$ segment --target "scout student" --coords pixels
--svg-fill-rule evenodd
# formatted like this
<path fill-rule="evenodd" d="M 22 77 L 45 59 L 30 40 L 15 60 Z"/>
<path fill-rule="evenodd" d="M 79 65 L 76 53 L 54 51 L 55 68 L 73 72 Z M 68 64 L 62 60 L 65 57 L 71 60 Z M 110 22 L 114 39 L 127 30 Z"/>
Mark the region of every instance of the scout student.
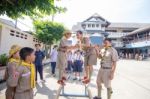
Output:
<path fill-rule="evenodd" d="M 74 53 L 76 53 L 74 56 L 74 67 L 73 65 L 74 69 L 75 77 L 73 80 L 77 80 L 81 81 L 80 75 L 82 71 L 83 59 L 83 57 L 80 50 L 78 50 Z"/>
<path fill-rule="evenodd" d="M 33 63 L 35 59 L 35 56 L 34 49 L 27 47 L 25 47 L 21 49 L 19 54 L 20 56 L 21 63 L 19 65 L 17 69 L 17 72 L 18 76 L 16 76 L 15 80 L 13 80 L 11 81 L 16 83 L 15 84 L 16 89 L 14 99 L 33 99 L 33 89 L 35 86 L 35 67 Z"/>
<path fill-rule="evenodd" d="M 15 88 L 14 83 L 11 82 L 14 80 L 15 80 L 16 75 L 17 77 L 16 73 L 16 69 L 20 61 L 19 60 L 20 57 L 19 56 L 20 46 L 16 45 L 13 45 L 10 50 L 9 53 L 9 58 L 5 74 L 6 83 L 7 83 L 6 95 L 6 99 L 14 99 Z"/>
<path fill-rule="evenodd" d="M 58 84 L 65 85 L 65 82 L 64 81 L 66 80 L 65 73 L 65 69 L 67 66 L 67 51 L 73 49 L 77 47 L 75 46 L 69 46 L 68 41 L 68 40 L 71 36 L 71 32 L 67 30 L 64 32 L 64 36 L 61 40 L 58 48 L 58 55 L 57 62 L 57 66 L 59 69 L 59 80 L 57 82 Z"/>
<path fill-rule="evenodd" d="M 93 65 L 96 65 L 97 63 L 97 55 L 96 51 L 95 46 L 92 46 L 89 38 L 87 37 L 83 37 L 83 35 L 82 31 L 77 31 L 77 35 L 76 35 L 78 40 L 80 41 L 80 45 L 79 43 L 81 49 L 84 50 L 85 56 L 84 54 L 84 59 L 85 73 L 85 77 L 83 79 L 83 83 L 85 84 L 89 83 L 92 75 L 93 69 Z"/>
<path fill-rule="evenodd" d="M 117 49 L 114 49 L 111 45 L 111 40 L 107 38 L 104 41 L 104 47 L 105 48 L 101 49 L 99 57 L 101 58 L 101 67 L 98 73 L 97 80 L 98 96 L 93 98 L 96 99 L 102 99 L 101 96 L 102 85 L 100 84 L 104 83 L 104 85 L 107 89 L 107 99 L 111 99 L 112 90 L 111 85 L 111 81 L 114 77 L 114 75 L 116 67 L 116 63 L 118 60 L 118 54 L 116 50 Z"/>
<path fill-rule="evenodd" d="M 69 52 L 68 50 L 67 57 L 68 64 L 67 67 L 67 72 L 70 73 L 71 73 L 73 65 L 73 59 L 74 53 L 70 50 Z"/>
<path fill-rule="evenodd" d="M 45 56 L 44 52 L 42 51 L 41 50 L 41 45 L 39 44 L 35 44 L 36 51 L 35 52 L 35 56 L 36 56 L 35 60 L 34 64 L 35 62 L 36 74 L 36 82 L 38 77 L 37 76 L 37 72 L 39 72 L 41 82 L 45 82 L 45 80 L 43 78 L 43 67 L 42 62 Z"/>

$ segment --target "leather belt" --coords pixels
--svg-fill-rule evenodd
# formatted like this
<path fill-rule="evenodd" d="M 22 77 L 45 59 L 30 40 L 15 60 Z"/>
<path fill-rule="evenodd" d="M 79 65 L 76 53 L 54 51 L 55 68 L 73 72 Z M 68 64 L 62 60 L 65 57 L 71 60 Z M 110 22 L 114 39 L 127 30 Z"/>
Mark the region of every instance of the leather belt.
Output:
<path fill-rule="evenodd" d="M 112 67 L 105 67 L 101 66 L 102 69 L 112 69 Z"/>
<path fill-rule="evenodd" d="M 58 50 L 58 51 L 63 52 L 65 53 L 66 51 L 59 49 Z"/>
<path fill-rule="evenodd" d="M 16 93 L 23 93 L 32 91 L 32 89 L 27 89 L 29 90 L 26 90 L 19 92 L 16 91 Z"/>

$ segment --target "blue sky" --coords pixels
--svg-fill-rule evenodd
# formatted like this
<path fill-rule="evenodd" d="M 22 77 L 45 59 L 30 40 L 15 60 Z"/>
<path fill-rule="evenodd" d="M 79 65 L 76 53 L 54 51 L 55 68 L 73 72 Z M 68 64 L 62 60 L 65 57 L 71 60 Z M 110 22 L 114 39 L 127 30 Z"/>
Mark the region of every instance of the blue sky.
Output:
<path fill-rule="evenodd" d="M 95 13 L 97 13 L 101 16 L 107 20 L 111 22 L 125 22 L 144 23 L 150 23 L 150 0 L 62 0 L 60 1 L 56 1 L 55 4 L 59 6 L 65 7 L 69 10 L 66 13 L 62 14 L 57 14 L 55 17 L 55 21 L 63 23 L 64 25 L 70 29 L 71 29 L 72 25 L 76 24 L 77 22 L 81 22 L 89 17 Z M 23 20 L 23 22 L 20 18 L 19 20 L 28 25 L 29 25 L 29 27 L 32 27 L 32 23 L 31 20 L 27 19 Z M 24 26 L 19 23 L 18 25 L 23 29 L 27 29 L 29 28 L 26 26 Z"/>
<path fill-rule="evenodd" d="M 70 27 L 77 22 L 80 22 L 87 18 L 91 16 L 92 14 L 97 13 L 106 19 L 111 22 L 127 22 L 146 23 L 150 23 L 150 0 L 62 0 L 62 1 L 57 4 L 57 5 L 61 5 L 68 8 L 68 10 L 65 14 L 57 15 L 55 19 L 57 21 L 62 22 L 68 26 L 69 27 Z"/>

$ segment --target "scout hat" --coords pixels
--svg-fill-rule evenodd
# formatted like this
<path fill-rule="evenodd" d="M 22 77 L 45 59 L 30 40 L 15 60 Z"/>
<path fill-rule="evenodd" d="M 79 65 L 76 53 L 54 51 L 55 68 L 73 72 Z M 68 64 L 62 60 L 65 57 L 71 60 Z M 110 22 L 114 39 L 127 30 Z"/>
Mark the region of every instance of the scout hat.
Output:
<path fill-rule="evenodd" d="M 12 55 L 19 51 L 21 48 L 19 45 L 12 45 L 9 51 L 9 58 L 13 56 Z"/>
<path fill-rule="evenodd" d="M 71 34 L 71 31 L 69 30 L 65 30 L 63 33 L 64 37 L 66 34 Z"/>

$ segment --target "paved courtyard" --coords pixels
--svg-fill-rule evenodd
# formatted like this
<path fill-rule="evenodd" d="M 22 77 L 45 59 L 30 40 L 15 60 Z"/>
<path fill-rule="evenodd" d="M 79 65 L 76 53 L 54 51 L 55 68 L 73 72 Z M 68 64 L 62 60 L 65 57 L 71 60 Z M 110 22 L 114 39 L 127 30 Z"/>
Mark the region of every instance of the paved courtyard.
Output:
<path fill-rule="evenodd" d="M 113 94 L 112 99 L 150 99 L 150 61 L 144 61 L 126 60 L 120 60 L 118 63 L 116 72 L 115 77 L 112 83 L 113 89 Z M 59 87 L 60 86 L 56 83 L 57 81 L 57 79 L 50 76 L 50 72 L 49 67 L 51 66 L 46 66 L 44 72 L 45 80 L 46 78 L 46 83 L 38 83 L 36 88 L 34 92 L 34 99 L 55 99 L 56 93 Z M 75 81 L 70 80 L 65 87 L 65 92 L 73 94 L 84 94 L 84 85 L 83 85 L 78 81 L 73 82 Z M 89 89 L 91 90 L 92 94 L 92 96 L 95 96 L 97 94 L 96 85 L 96 77 L 100 66 L 98 65 L 99 66 L 94 66 L 94 71 L 92 79 L 92 81 L 89 85 Z M 86 99 L 88 98 L 72 97 L 62 97 L 62 96 L 58 99 Z M 106 99 L 106 90 L 103 86 L 103 90 L 102 93 L 103 99 Z M 4 96 L 4 91 L 6 90 L 2 90 L 0 94 L 1 99 L 5 99 Z"/>

